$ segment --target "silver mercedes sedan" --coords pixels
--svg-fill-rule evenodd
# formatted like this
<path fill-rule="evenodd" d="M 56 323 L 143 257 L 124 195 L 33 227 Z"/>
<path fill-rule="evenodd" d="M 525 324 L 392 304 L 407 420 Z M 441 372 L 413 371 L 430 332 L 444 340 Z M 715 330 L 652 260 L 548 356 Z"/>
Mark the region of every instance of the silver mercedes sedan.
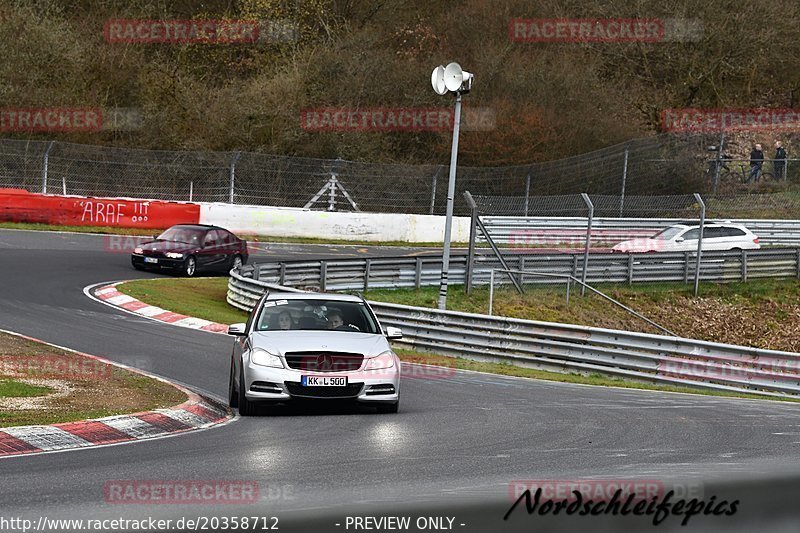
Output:
<path fill-rule="evenodd" d="M 229 326 L 228 334 L 235 336 L 231 359 L 229 385 L 229 405 L 237 408 L 242 416 L 255 415 L 255 408 L 302 399 L 347 399 L 375 406 L 379 412 L 397 413 L 399 405 L 400 363 L 388 340 L 402 338 L 401 329 L 389 327 L 384 331 L 366 300 L 358 296 L 334 294 L 269 292 L 259 300 L 249 317 L 248 322 Z"/>

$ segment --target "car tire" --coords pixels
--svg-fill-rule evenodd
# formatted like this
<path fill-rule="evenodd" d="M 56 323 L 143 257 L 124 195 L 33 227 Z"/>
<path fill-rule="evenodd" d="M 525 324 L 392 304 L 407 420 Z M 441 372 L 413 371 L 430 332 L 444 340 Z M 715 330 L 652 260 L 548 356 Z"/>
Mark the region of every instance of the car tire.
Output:
<path fill-rule="evenodd" d="M 383 414 L 388 414 L 397 413 L 399 409 L 399 399 L 397 402 L 385 404 L 380 404 L 376 405 L 377 412 Z"/>
<path fill-rule="evenodd" d="M 238 399 L 237 399 L 239 414 L 241 416 L 253 416 L 255 409 L 254 403 L 246 398 L 245 391 L 244 372 L 242 367 L 239 377 Z"/>
<path fill-rule="evenodd" d="M 240 268 L 244 264 L 242 256 L 238 254 L 236 254 L 233 258 L 231 264 L 231 269 L 236 269 Z"/>
<path fill-rule="evenodd" d="M 195 256 L 190 255 L 184 262 L 182 269 L 182 274 L 187 277 L 192 277 L 196 274 L 197 264 Z"/>
<path fill-rule="evenodd" d="M 238 392 L 235 385 L 236 378 L 235 377 L 235 367 L 232 359 L 229 377 L 229 407 L 234 408 L 238 408 Z"/>

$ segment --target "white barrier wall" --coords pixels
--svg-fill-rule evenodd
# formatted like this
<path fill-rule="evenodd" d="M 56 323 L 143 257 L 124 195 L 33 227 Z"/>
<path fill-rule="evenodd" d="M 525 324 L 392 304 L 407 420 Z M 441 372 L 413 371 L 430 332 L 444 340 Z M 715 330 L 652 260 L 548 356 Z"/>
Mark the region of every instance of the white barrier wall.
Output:
<path fill-rule="evenodd" d="M 289 208 L 235 205 L 219 203 L 203 203 L 200 210 L 200 223 L 218 225 L 236 233 L 289 237 L 303 237 L 360 241 L 442 242 L 446 217 L 431 215 L 369 213 L 329 212 Z M 455 242 L 468 242 L 470 217 L 453 217 L 451 240 Z"/>

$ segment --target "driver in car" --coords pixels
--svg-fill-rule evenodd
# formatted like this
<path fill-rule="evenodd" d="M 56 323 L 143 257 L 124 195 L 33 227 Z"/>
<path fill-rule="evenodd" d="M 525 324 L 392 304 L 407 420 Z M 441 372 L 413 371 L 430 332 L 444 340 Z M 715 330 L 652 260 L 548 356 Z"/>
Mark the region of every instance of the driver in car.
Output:
<path fill-rule="evenodd" d="M 328 322 L 328 329 L 336 329 L 344 324 L 342 315 L 340 311 L 336 310 L 332 310 L 327 314 Z"/>

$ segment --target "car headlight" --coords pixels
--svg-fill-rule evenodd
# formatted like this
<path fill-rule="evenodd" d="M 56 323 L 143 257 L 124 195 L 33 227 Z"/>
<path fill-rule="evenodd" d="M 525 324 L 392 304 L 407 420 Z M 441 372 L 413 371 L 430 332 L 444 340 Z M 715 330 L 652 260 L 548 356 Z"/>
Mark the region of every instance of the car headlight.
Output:
<path fill-rule="evenodd" d="M 176 259 L 180 259 L 184 257 L 184 253 L 170 252 L 166 252 L 165 255 L 167 258 Z"/>
<path fill-rule="evenodd" d="M 143 254 L 143 248 L 139 247 L 136 247 L 133 252 L 135 254 Z"/>
<path fill-rule="evenodd" d="M 390 368 L 394 366 L 394 354 L 390 351 L 386 351 L 375 357 L 367 359 L 365 370 L 374 370 L 381 369 Z"/>
<path fill-rule="evenodd" d="M 279 368 L 284 368 L 280 357 L 270 353 L 262 349 L 254 349 L 251 354 L 251 362 L 255 365 Z"/>

